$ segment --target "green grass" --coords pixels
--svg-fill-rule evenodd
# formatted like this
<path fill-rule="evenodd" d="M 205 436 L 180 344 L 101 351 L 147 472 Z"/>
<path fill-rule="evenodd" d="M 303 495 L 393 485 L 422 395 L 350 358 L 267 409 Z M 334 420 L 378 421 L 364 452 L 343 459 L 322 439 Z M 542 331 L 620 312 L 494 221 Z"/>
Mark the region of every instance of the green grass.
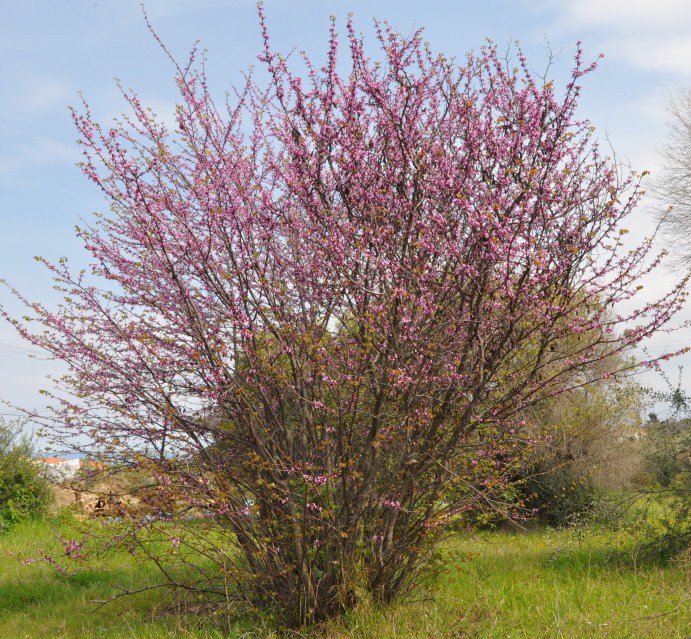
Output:
<path fill-rule="evenodd" d="M 173 600 L 167 590 L 154 590 L 129 597 L 122 597 L 99 607 L 99 602 L 110 599 L 124 589 L 133 590 L 156 584 L 159 577 L 155 568 L 135 562 L 127 553 L 112 554 L 81 567 L 69 566 L 69 573 L 63 575 L 47 562 L 39 560 L 42 554 L 59 558 L 62 551 L 55 534 L 68 537 L 72 531 L 68 522 L 32 521 L 18 527 L 0 538 L 0 637 L 11 639 L 38 638 L 43 639 L 74 638 L 125 639 L 151 639 L 176 637 L 213 638 L 222 636 L 217 626 L 200 627 L 200 619 L 171 614 L 167 612 Z M 25 565 L 22 560 L 38 559 L 36 563 Z"/>
<path fill-rule="evenodd" d="M 380 637 L 412 638 L 417 637 L 467 639 L 590 638 L 685 639 L 691 635 L 691 567 L 687 565 L 635 567 L 635 557 L 627 556 L 625 550 L 612 550 L 607 539 L 589 539 L 578 543 L 569 532 L 543 532 L 524 534 L 493 533 L 459 540 L 450 548 L 447 569 L 433 591 L 385 611 L 373 609 L 353 613 L 345 626 L 333 626 L 330 636 L 366 639 Z"/>
<path fill-rule="evenodd" d="M 666 567 L 638 565 L 625 536 L 575 538 L 571 533 L 549 531 L 520 534 L 490 533 L 458 538 L 447 545 L 444 571 L 432 587 L 418 589 L 406 600 L 386 609 L 364 604 L 341 621 L 330 623 L 314 632 L 322 637 L 368 639 L 432 638 L 437 639 L 602 638 L 685 639 L 691 635 L 691 562 L 680 562 Z M 261 620 L 224 629 L 217 621 L 170 613 L 171 594 L 158 590 L 118 599 L 96 610 L 97 602 L 113 596 L 119 587 L 132 589 L 156 583 L 157 576 L 154 568 L 134 563 L 126 552 L 102 558 L 66 577 L 44 562 L 24 565 L 21 560 L 39 557 L 39 549 L 48 554 L 59 552 L 53 529 L 57 526 L 63 536 L 69 535 L 65 522 L 29 522 L 0 537 L 0 637 L 9 639 L 40 638 L 121 639 L 253 637 L 258 638 L 276 637 Z"/>

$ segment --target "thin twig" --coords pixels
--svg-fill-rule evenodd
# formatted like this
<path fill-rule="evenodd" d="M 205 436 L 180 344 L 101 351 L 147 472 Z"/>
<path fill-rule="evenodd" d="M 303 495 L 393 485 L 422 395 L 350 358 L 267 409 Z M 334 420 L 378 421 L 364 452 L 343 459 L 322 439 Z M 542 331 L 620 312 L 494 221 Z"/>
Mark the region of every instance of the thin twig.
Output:
<path fill-rule="evenodd" d="M 691 598 L 691 596 L 685 596 L 674 608 L 668 611 L 654 614 L 650 615 L 635 617 L 630 620 L 634 621 L 645 620 L 650 620 L 658 618 L 672 614 L 678 611 L 682 604 L 687 601 Z"/>

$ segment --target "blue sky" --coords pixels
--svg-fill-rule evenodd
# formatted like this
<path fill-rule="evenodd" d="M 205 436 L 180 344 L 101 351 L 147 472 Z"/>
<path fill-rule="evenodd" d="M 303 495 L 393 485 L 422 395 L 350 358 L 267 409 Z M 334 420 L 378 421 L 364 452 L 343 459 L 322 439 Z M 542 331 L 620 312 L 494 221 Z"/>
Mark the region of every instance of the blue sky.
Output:
<path fill-rule="evenodd" d="M 73 227 L 94 211 L 107 211 L 107 203 L 76 167 L 80 152 L 67 106 L 79 104 L 81 92 L 98 120 L 106 122 L 126 109 L 113 78 L 132 89 L 162 117 L 170 117 L 176 97 L 172 66 L 147 30 L 139 0 L 6 0 L 0 3 L 0 214 L 0 274 L 32 299 L 57 302 L 50 278 L 33 260 L 34 254 L 54 259 L 64 255 L 83 260 L 80 244 L 74 238 Z M 373 17 L 386 20 L 403 33 L 422 26 L 433 49 L 460 58 L 489 38 L 502 45 L 519 39 L 534 70 L 544 70 L 549 48 L 557 57 L 553 73 L 558 81 L 570 67 L 576 41 L 582 40 L 587 60 L 606 54 L 597 72 L 586 80 L 581 111 L 611 143 L 619 158 L 637 169 L 654 171 L 660 162 L 655 152 L 665 141 L 665 96 L 691 81 L 691 4 L 686 0 L 499 0 L 476 1 L 334 0 L 266 0 L 265 8 L 275 49 L 285 52 L 305 50 L 316 60 L 323 58 L 332 13 L 343 26 L 348 12 L 353 12 L 358 29 L 368 34 Z M 144 3 L 154 27 L 176 57 L 183 59 L 197 39 L 208 52 L 208 66 L 213 88 L 221 94 L 255 61 L 262 45 L 253 0 L 149 0 Z M 51 361 L 28 359 L 26 348 L 8 325 L 0 325 L 0 398 L 36 409 L 43 405 L 37 390 L 48 385 L 45 374 L 59 370 Z M 655 354 L 691 340 L 691 329 L 653 339 L 650 351 Z M 652 216 L 644 206 L 631 221 L 634 238 L 652 231 Z M 0 288 L 0 301 L 21 314 L 21 308 Z M 654 282 L 654 287 L 674 276 L 667 273 Z"/>

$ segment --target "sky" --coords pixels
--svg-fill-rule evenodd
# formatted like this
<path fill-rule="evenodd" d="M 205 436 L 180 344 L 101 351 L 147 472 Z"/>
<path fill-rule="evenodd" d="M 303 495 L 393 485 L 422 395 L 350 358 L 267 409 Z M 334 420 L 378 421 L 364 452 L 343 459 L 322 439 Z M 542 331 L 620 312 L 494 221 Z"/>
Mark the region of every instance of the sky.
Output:
<path fill-rule="evenodd" d="M 33 258 L 38 255 L 55 260 L 64 255 L 78 262 L 86 259 L 73 229 L 95 211 L 107 212 L 109 204 L 79 170 L 80 151 L 68 107 L 87 101 L 95 118 L 105 124 L 127 109 L 115 80 L 134 91 L 163 118 L 171 117 L 176 99 L 173 66 L 147 29 L 140 0 L 0 0 L 0 276 L 30 299 L 56 305 L 59 300 L 49 275 Z M 358 29 L 372 42 L 372 18 L 386 20 L 403 34 L 422 27 L 432 49 L 460 59 L 490 39 L 504 47 L 518 40 L 534 70 L 544 72 L 550 55 L 554 57 L 551 72 L 558 83 L 570 69 L 577 42 L 582 40 L 586 61 L 604 54 L 597 71 L 585 79 L 580 115 L 591 120 L 601 140 L 612 147 L 619 160 L 638 170 L 657 171 L 666 133 L 666 99 L 678 89 L 691 83 L 691 4 L 686 0 L 445 0 L 264 0 L 274 49 L 286 53 L 305 50 L 316 62 L 324 58 L 331 14 L 342 28 L 350 12 Z M 177 59 L 184 60 L 196 40 L 207 52 L 211 86 L 219 95 L 241 80 L 243 72 L 255 64 L 262 47 L 254 0 L 144 0 L 145 11 L 156 32 Z M 45 406 L 39 389 L 51 387 L 47 375 L 60 373 L 60 366 L 22 342 L 9 324 L 0 324 L 0 400 L 35 410 Z M 691 343 L 691 327 L 652 339 L 649 350 L 653 356 Z M 632 238 L 640 238 L 654 231 L 653 203 L 647 200 L 631 219 Z M 0 289 L 0 303 L 19 316 L 24 311 L 5 287 Z M 657 275 L 653 289 L 675 281 L 672 271 Z M 686 365 L 691 380 L 691 356 L 667 366 L 672 376 L 679 363 Z M 0 405 L 0 412 L 9 417 L 17 412 L 13 407 Z M 691 317 L 688 309 L 679 322 Z"/>

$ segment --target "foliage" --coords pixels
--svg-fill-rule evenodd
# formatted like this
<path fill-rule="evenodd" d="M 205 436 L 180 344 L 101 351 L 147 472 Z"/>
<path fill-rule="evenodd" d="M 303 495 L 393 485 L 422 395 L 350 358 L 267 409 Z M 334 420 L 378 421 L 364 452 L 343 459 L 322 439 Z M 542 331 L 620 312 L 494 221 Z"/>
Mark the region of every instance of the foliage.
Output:
<path fill-rule="evenodd" d="M 661 420 L 656 413 L 651 412 L 638 445 L 642 453 L 642 463 L 632 490 L 622 493 L 610 495 L 609 504 L 601 503 L 589 522 L 626 535 L 635 541 L 636 562 L 665 562 L 689 555 L 691 548 L 691 422 L 688 417 L 690 402 L 681 385 L 682 376 L 680 368 L 679 381 L 675 388 L 666 376 L 661 376 L 668 387 L 667 391 L 647 391 L 650 400 L 660 409 L 666 405 L 670 410 L 668 417 Z"/>
<path fill-rule="evenodd" d="M 691 420 L 687 418 L 649 422 L 647 426 L 648 444 L 646 454 L 646 468 L 656 484 L 663 488 L 676 489 L 691 488 L 691 460 L 689 456 L 691 452 Z"/>
<path fill-rule="evenodd" d="M 595 371 L 590 371 L 590 384 L 553 398 L 538 405 L 530 414 L 530 422 L 542 442 L 532 448 L 517 473 L 521 479 L 521 491 L 525 506 L 530 509 L 536 509 L 539 520 L 554 526 L 567 526 L 594 507 L 605 491 L 630 489 L 643 464 L 642 445 L 639 441 L 643 427 L 640 417 L 642 393 L 632 382 L 608 376 L 604 379 Z M 603 364 L 607 371 L 622 366 L 615 356 Z"/>
<path fill-rule="evenodd" d="M 22 433 L 22 424 L 18 422 L 10 422 L 0 419 L 0 532 L 27 518 L 44 513 L 52 498 L 52 492 L 46 480 L 41 476 L 39 467 L 32 460 L 33 447 L 30 438 Z"/>
<path fill-rule="evenodd" d="M 591 70 L 577 54 L 571 78 L 560 96 L 554 84 L 535 76 L 519 51 L 515 69 L 491 44 L 461 64 L 433 54 L 417 32 L 406 39 L 377 23 L 382 63 L 369 59 L 351 21 L 346 32 L 352 67 L 348 75 L 338 74 L 338 36 L 333 26 L 326 64 L 319 70 L 306 59 L 306 78 L 292 73 L 284 57 L 272 51 L 262 17 L 268 87 L 251 78 L 218 107 L 195 55 L 176 72 L 181 97 L 173 133 L 131 94 L 125 94 L 134 116 L 107 130 L 93 121 L 87 107 L 74 115 L 84 148 L 84 172 L 107 194 L 112 210 L 78 232 L 93 260 L 87 272 L 73 273 L 66 260 L 48 265 L 66 299 L 56 311 L 24 299 L 42 330 L 33 332 L 29 323 L 13 320 L 21 334 L 71 366 L 57 393 L 52 424 L 82 447 L 86 435 L 111 466 L 135 466 L 155 479 L 146 513 L 122 504 L 116 539 L 128 548 L 150 554 L 170 581 L 201 597 L 273 609 L 285 624 L 297 625 L 330 617 L 355 606 L 361 593 L 387 603 L 413 586 L 438 540 L 459 515 L 502 494 L 516 446 L 531 437 L 523 413 L 541 400 L 584 384 L 580 372 L 642 340 L 667 322 L 684 300 L 684 283 L 628 315 L 612 317 L 603 309 L 635 298 L 637 279 L 658 265 L 649 255 L 650 242 L 622 251 L 623 221 L 641 197 L 637 176 L 622 176 L 613 161 L 601 155 L 590 125 L 575 116 L 582 77 Z M 181 581 L 177 567 L 189 562 L 196 578 Z M 565 338 L 586 333 L 592 337 L 587 346 Z"/>
<path fill-rule="evenodd" d="M 691 502 L 687 495 L 682 496 L 679 492 L 672 494 L 655 495 L 645 511 L 645 515 L 637 523 L 636 531 L 638 535 L 639 549 L 642 559 L 667 562 L 684 554 L 688 557 L 691 547 Z"/>
<path fill-rule="evenodd" d="M 652 421 L 648 425 L 646 464 L 649 476 L 653 477 L 653 483 L 644 490 L 643 497 L 652 501 L 653 507 L 649 509 L 653 516 L 646 512 L 642 522 L 642 542 L 645 552 L 666 560 L 691 549 L 691 421 L 688 417 L 689 405 L 686 397 L 676 388 L 672 403 L 682 401 L 677 407 L 676 416 L 665 421 Z"/>

